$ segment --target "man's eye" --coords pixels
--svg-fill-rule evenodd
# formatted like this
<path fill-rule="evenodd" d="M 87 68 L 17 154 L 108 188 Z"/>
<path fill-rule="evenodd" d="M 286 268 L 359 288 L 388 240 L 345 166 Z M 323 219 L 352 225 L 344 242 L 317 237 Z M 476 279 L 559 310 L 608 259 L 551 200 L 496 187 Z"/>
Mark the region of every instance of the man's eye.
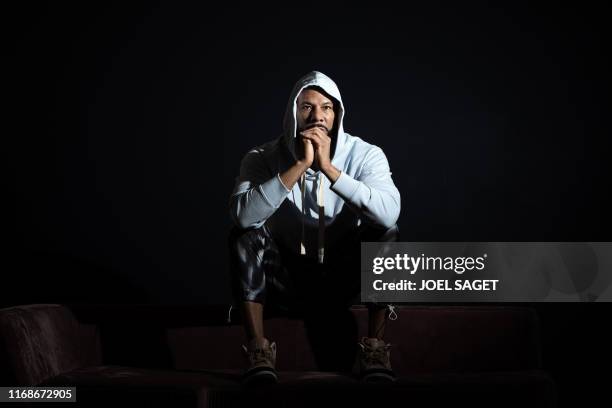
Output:
<path fill-rule="evenodd" d="M 333 108 L 329 106 L 325 106 L 324 109 L 325 110 L 330 110 Z"/>
<path fill-rule="evenodd" d="M 302 106 L 302 110 L 308 110 L 312 107 L 306 105 L 304 106 Z"/>

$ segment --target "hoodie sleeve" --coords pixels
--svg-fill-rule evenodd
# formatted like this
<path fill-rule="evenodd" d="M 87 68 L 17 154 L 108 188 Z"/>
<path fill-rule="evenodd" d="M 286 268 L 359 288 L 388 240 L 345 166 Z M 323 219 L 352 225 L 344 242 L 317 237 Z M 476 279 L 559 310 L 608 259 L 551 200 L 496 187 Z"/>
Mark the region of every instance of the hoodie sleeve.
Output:
<path fill-rule="evenodd" d="M 253 149 L 244 157 L 241 163 L 240 172 L 230 199 L 230 214 L 235 224 L 241 228 L 260 228 L 282 203 L 290 191 L 283 185 L 278 174 L 271 177 L 263 158 L 262 152 Z"/>
<path fill-rule="evenodd" d="M 354 178 L 343 172 L 331 187 L 332 191 L 339 195 L 349 206 L 372 222 L 389 229 L 396 224 L 400 211 L 400 194 L 393 182 L 388 162 L 384 152 L 378 147 L 373 147 L 366 155 L 362 169 L 358 177 Z"/>

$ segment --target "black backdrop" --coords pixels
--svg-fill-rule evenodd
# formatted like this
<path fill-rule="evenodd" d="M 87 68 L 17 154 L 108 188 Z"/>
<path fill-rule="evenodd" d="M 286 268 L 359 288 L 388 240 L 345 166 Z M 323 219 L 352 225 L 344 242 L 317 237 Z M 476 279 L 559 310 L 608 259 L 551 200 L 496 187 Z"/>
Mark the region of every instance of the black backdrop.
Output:
<path fill-rule="evenodd" d="M 398 9 L 335 7 L 319 3 L 283 10 L 264 5 L 222 10 L 166 3 L 129 5 L 23 5 L 5 9 L 2 17 L 9 41 L 4 51 L 6 102 L 2 149 L 7 207 L 0 306 L 40 302 L 194 304 L 221 304 L 229 300 L 225 239 L 230 222 L 226 205 L 241 157 L 249 148 L 278 136 L 289 91 L 297 78 L 315 68 L 337 81 L 348 109 L 344 129 L 384 148 L 403 199 L 400 226 L 404 241 L 610 241 L 609 156 L 609 71 L 605 12 L 591 8 L 421 6 Z M 545 329 L 548 367 L 569 378 L 578 371 L 609 367 L 608 336 L 602 333 L 608 305 L 539 305 Z M 589 381 L 604 382 L 593 374 Z"/>

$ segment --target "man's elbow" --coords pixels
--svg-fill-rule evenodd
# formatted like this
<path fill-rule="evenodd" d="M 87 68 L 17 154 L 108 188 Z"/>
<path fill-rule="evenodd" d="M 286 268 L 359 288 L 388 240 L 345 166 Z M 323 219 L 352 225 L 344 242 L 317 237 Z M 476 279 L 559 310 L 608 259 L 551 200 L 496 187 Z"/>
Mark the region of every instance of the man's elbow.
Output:
<path fill-rule="evenodd" d="M 260 212 L 254 210 L 252 205 L 246 205 L 245 199 L 244 195 L 236 195 L 230 199 L 230 216 L 235 226 L 241 229 L 259 228 L 265 223 L 265 219 L 262 220 Z"/>
<path fill-rule="evenodd" d="M 261 221 L 253 219 L 253 217 L 249 217 L 245 211 L 234 211 L 232 208 L 231 213 L 231 218 L 235 226 L 240 229 L 244 229 L 257 228 L 261 226 Z"/>
<path fill-rule="evenodd" d="M 240 229 L 247 229 L 252 227 L 256 225 L 256 222 L 255 222 L 247 217 L 246 217 L 244 213 L 231 211 L 231 217 L 235 225 L 236 226 Z"/>
<path fill-rule="evenodd" d="M 387 229 L 394 227 L 397 223 L 400 213 L 400 206 L 399 202 L 396 202 L 395 205 L 389 206 L 384 211 L 379 217 L 379 224 L 383 227 Z"/>
<path fill-rule="evenodd" d="M 390 229 L 396 225 L 399 217 L 399 210 L 397 214 L 387 214 L 386 216 L 382 217 L 380 221 L 380 225 L 386 229 Z"/>
<path fill-rule="evenodd" d="M 230 204 L 230 216 L 235 226 L 241 229 L 245 229 L 250 227 L 251 222 L 246 215 L 244 209 L 241 207 L 239 197 L 232 197 Z"/>

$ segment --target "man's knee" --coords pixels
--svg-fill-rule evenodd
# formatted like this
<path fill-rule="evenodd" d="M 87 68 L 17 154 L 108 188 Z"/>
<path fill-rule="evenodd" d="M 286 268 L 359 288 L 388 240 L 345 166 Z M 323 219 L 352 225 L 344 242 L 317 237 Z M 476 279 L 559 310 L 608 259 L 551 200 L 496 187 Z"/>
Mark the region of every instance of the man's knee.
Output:
<path fill-rule="evenodd" d="M 248 252 L 256 251 L 260 248 L 265 247 L 270 238 L 267 230 L 264 226 L 257 228 L 242 229 L 235 226 L 231 228 L 228 238 L 228 243 L 231 255 L 239 255 Z"/>
<path fill-rule="evenodd" d="M 385 230 L 383 234 L 379 240 L 379 242 L 395 242 L 399 241 L 400 237 L 399 230 L 397 224 L 390 228 Z"/>
<path fill-rule="evenodd" d="M 228 238 L 230 268 L 231 287 L 235 305 L 247 301 L 262 303 L 265 298 L 265 274 L 262 263 L 262 258 L 261 254 L 269 244 L 266 239 L 266 231 L 263 227 L 255 229 L 241 229 L 234 226 L 230 231 Z"/>
<path fill-rule="evenodd" d="M 396 242 L 400 240 L 399 229 L 397 224 L 389 228 L 381 228 L 369 226 L 363 226 L 360 236 L 360 241 L 365 242 Z"/>

